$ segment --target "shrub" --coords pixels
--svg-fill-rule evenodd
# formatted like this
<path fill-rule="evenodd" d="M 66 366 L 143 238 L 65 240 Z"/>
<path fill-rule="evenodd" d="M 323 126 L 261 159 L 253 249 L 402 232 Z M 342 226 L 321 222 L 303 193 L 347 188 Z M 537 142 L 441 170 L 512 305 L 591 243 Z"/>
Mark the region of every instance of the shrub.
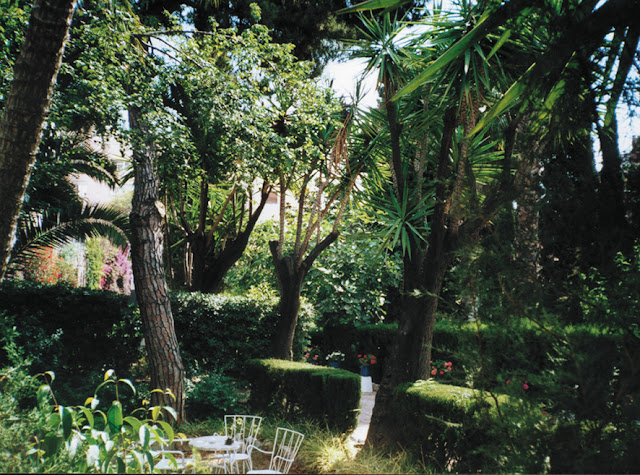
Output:
<path fill-rule="evenodd" d="M 83 406 L 59 405 L 50 386 L 54 379 L 54 373 L 48 372 L 40 376 L 45 378 L 45 384 L 41 384 L 36 393 L 38 405 L 30 411 L 17 411 L 11 404 L 11 385 L 15 383 L 16 376 L 7 377 L 11 369 L 1 371 L 3 388 L 0 398 L 0 449 L 0 472 L 61 473 L 133 473 L 150 473 L 153 469 L 154 463 L 151 444 L 173 443 L 175 433 L 167 420 L 176 413 L 169 407 L 145 407 L 126 417 L 118 396 L 127 386 L 135 393 L 135 389 L 129 380 L 116 378 L 112 369 L 106 372 L 101 383 Z M 108 404 L 101 404 L 97 395 L 103 396 L 102 388 L 114 385 L 121 388 L 114 392 L 116 398 Z"/>
<path fill-rule="evenodd" d="M 392 436 L 404 446 L 434 462 L 443 470 L 452 470 L 466 472 L 484 471 L 503 472 L 520 471 L 537 472 L 542 471 L 544 457 L 539 456 L 544 450 L 539 447 L 517 458 L 513 452 L 521 451 L 523 445 L 529 448 L 533 444 L 544 444 L 546 439 L 540 437 L 540 431 L 533 430 L 531 434 L 515 433 L 511 424 L 521 424 L 529 430 L 532 426 L 524 418 L 534 418 L 539 422 L 544 419 L 542 413 L 534 406 L 510 396 L 485 393 L 462 387 L 440 384 L 430 380 L 404 384 L 394 389 L 393 406 L 394 422 L 387 427 Z"/>
<path fill-rule="evenodd" d="M 355 428 L 361 395 L 361 380 L 359 376 L 345 370 L 323 367 L 302 363 L 271 359 L 266 360 L 250 360 L 247 369 L 247 375 L 251 385 L 251 395 L 249 403 L 253 409 L 294 418 L 299 417 L 308 418 L 325 423 L 328 428 L 345 431 Z"/>
<path fill-rule="evenodd" d="M 242 375 L 246 360 L 254 358 L 264 358 L 269 352 L 270 342 L 279 316 L 277 300 L 272 298 L 253 298 L 236 296 L 178 292 L 171 292 L 171 303 L 177 335 L 184 363 L 189 373 L 193 375 L 202 371 L 226 370 L 233 375 Z M 296 358 L 301 358 L 306 341 L 306 337 L 310 323 L 313 319 L 313 310 L 309 305 L 303 304 L 300 311 L 300 318 L 294 342 L 294 354 Z"/>
<path fill-rule="evenodd" d="M 219 372 L 213 372 L 213 373 L 195 376 L 187 379 L 185 383 L 186 397 L 186 409 L 189 417 L 201 420 L 207 418 L 220 417 L 226 414 L 237 413 L 239 406 L 240 394 L 237 381 Z"/>
<path fill-rule="evenodd" d="M 58 391 L 59 398 L 64 404 L 77 389 L 83 392 L 92 390 L 87 384 L 93 377 L 97 377 L 110 367 L 125 375 L 140 356 L 141 331 L 139 317 L 135 308 L 128 297 L 108 292 L 56 286 L 43 286 L 22 282 L 5 281 L 0 286 L 0 311 L 5 311 L 0 323 L 3 335 L 13 332 L 16 345 L 23 350 L 25 359 L 31 363 L 30 372 L 41 373 L 48 369 L 55 371 L 65 383 Z M 0 351 L 0 365 L 5 366 L 9 364 L 7 351 Z"/>

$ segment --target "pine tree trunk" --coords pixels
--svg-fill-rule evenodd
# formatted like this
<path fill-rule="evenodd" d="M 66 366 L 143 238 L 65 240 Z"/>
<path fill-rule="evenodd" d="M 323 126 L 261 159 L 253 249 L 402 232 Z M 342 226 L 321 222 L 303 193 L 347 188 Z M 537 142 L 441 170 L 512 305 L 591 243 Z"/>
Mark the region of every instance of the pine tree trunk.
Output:
<path fill-rule="evenodd" d="M 133 151 L 133 162 L 135 177 L 135 184 L 130 217 L 132 232 L 132 261 L 136 294 L 143 325 L 143 333 L 148 354 L 152 389 L 170 390 L 176 399 L 156 393 L 152 393 L 152 405 L 162 404 L 172 406 L 176 411 L 179 422 L 184 419 L 185 392 L 184 387 L 184 370 L 176 336 L 162 260 L 163 250 L 162 223 L 164 208 L 159 200 L 158 180 L 154 165 L 154 152 L 152 146 L 141 141 Z M 144 133 L 145 128 L 141 121 L 140 112 L 134 109 L 129 110 L 131 130 Z"/>
<path fill-rule="evenodd" d="M 75 6 L 75 0 L 46 0 L 36 2 L 33 8 L 23 46 L 14 68 L 14 79 L 0 121 L 0 281 L 4 277 L 14 240 L 19 214 L 39 145 L 44 121 L 49 108 L 57 75 L 62 59 L 64 48 Z"/>

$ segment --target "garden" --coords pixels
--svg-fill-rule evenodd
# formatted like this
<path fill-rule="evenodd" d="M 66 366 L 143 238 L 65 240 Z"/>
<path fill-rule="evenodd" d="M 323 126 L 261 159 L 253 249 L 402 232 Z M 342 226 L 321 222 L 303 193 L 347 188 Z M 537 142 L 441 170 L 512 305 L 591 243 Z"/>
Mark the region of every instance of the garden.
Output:
<path fill-rule="evenodd" d="M 634 0 L 402 2 L 395 0 L 292 2 L 150 2 L 46 0 L 0 0 L 0 277 L 0 473 L 54 473 L 247 472 L 287 460 L 278 470 L 291 473 L 637 473 L 640 469 L 640 211 L 640 134 L 637 127 L 640 5 Z M 361 61 L 364 76 L 375 77 L 375 106 L 364 106 L 364 82 L 358 82 L 352 97 L 340 96 L 322 73 L 334 61 Z M 81 175 L 108 189 L 107 197 L 92 203 Z M 364 437 L 355 437 L 366 418 Z"/>

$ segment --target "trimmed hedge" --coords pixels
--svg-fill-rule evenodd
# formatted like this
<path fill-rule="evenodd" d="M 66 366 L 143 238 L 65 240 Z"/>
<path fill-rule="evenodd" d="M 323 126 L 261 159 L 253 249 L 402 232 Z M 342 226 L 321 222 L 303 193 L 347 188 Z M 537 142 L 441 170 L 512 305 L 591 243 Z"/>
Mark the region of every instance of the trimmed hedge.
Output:
<path fill-rule="evenodd" d="M 140 343 L 142 338 L 139 315 L 130 297 L 107 291 L 72 288 L 64 286 L 43 286 L 21 281 L 4 281 L 0 287 L 0 312 L 5 311 L 0 325 L 4 326 L 2 337 L 15 330 L 15 342 L 24 350 L 25 358 L 32 361 L 31 372 L 41 372 L 51 370 L 73 374 L 79 371 L 114 369 L 118 371 L 126 370 L 140 358 Z M 0 351 L 0 365 L 5 366 L 8 362 L 4 351 Z"/>
<path fill-rule="evenodd" d="M 189 372 L 194 374 L 222 370 L 238 376 L 243 374 L 246 362 L 251 359 L 266 357 L 269 353 L 270 342 L 279 317 L 278 300 L 266 298 L 261 300 L 246 297 L 215 294 L 177 292 L 171 292 L 171 303 L 177 336 L 183 360 Z M 307 337 L 308 329 L 314 317 L 314 310 L 309 304 L 302 304 L 293 347 L 294 358 L 300 359 Z"/>
<path fill-rule="evenodd" d="M 485 457 L 483 447 L 487 447 L 497 442 L 490 431 L 486 430 L 485 422 L 487 416 L 496 416 L 496 404 L 490 396 L 468 388 L 440 384 L 431 380 L 405 384 L 395 388 L 391 412 L 395 420 L 393 424 L 385 424 L 390 436 L 404 447 L 436 463 L 441 470 L 453 468 L 458 472 L 473 472 L 484 467 L 491 466 L 492 462 Z M 501 407 L 510 404 L 510 396 L 500 395 L 498 401 Z"/>
<path fill-rule="evenodd" d="M 303 363 L 272 359 L 250 360 L 247 367 L 247 376 L 252 385 L 249 405 L 257 411 L 292 417 L 309 418 L 326 424 L 329 428 L 345 432 L 354 429 L 357 424 L 361 393 L 361 377 L 348 371 Z"/>

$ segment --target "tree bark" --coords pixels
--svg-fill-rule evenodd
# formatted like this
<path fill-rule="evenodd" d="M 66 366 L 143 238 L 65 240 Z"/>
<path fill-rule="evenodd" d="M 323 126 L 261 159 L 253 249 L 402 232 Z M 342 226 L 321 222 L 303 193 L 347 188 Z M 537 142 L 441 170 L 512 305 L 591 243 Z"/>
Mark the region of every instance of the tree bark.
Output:
<path fill-rule="evenodd" d="M 135 183 L 130 219 L 132 230 L 132 263 L 136 294 L 143 325 L 143 333 L 148 354 L 152 389 L 170 390 L 176 398 L 156 392 L 152 393 L 152 404 L 173 406 L 177 414 L 177 422 L 183 421 L 185 416 L 184 405 L 185 400 L 184 377 L 184 370 L 177 340 L 162 260 L 163 245 L 162 221 L 164 213 L 164 207 L 159 199 L 159 185 L 154 166 L 154 151 L 152 145 L 140 140 L 133 152 L 133 160 Z M 129 114 L 131 129 L 145 134 L 146 128 L 139 110 L 131 107 Z"/>
<path fill-rule="evenodd" d="M 226 242 L 224 248 L 216 250 L 214 241 L 207 242 L 207 236 L 195 232 L 187 236 L 193 256 L 193 263 L 192 270 L 193 276 L 190 288 L 193 291 L 199 291 L 207 293 L 218 293 L 222 291 L 224 278 L 228 272 L 242 256 L 247 246 L 252 232 L 266 204 L 270 189 L 265 185 L 261 194 L 261 200 L 257 208 L 250 216 L 245 229 Z"/>
<path fill-rule="evenodd" d="M 44 121 L 49 108 L 57 75 L 61 62 L 75 5 L 75 0 L 42 0 L 35 3 L 31 15 L 23 46 L 14 68 L 14 77 L 0 123 L 0 281 L 4 277 L 13 244 L 22 203 L 40 142 Z"/>
<path fill-rule="evenodd" d="M 279 310 L 280 316 L 271 343 L 271 356 L 275 358 L 293 360 L 292 346 L 299 315 L 301 290 L 306 276 L 313 263 L 320 253 L 329 246 L 337 239 L 339 234 L 334 231 L 317 244 L 305 259 L 298 266 L 295 255 L 279 255 L 279 241 L 270 241 L 269 244 L 275 268 L 280 294 Z"/>

